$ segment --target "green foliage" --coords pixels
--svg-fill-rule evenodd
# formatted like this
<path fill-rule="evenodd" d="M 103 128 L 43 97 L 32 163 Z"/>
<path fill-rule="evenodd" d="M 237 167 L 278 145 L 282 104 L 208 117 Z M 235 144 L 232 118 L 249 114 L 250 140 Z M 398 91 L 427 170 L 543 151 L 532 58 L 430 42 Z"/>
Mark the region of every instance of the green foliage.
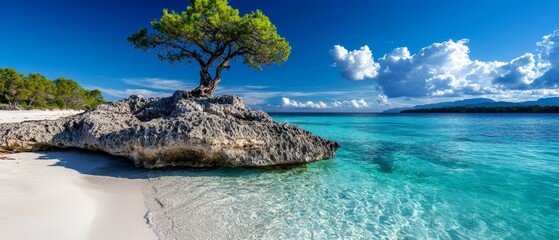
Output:
<path fill-rule="evenodd" d="M 27 107 L 33 106 L 40 107 L 47 107 L 46 101 L 53 99 L 55 95 L 55 85 L 44 76 L 40 74 L 29 74 L 25 79 L 26 83 L 26 87 L 29 91 L 30 95 Z"/>
<path fill-rule="evenodd" d="M 418 109 L 414 109 L 401 111 L 401 113 L 559 113 L 559 106 L 545 106 L 534 105 L 530 106 L 520 106 L 498 107 L 454 107 L 436 108 Z"/>
<path fill-rule="evenodd" d="M 201 85 L 203 85 L 205 76 L 210 76 L 209 72 L 211 68 L 215 68 L 215 73 L 212 80 L 215 84 L 219 82 L 222 70 L 229 67 L 229 62 L 237 57 L 242 57 L 245 64 L 257 70 L 262 70 L 262 65 L 278 64 L 286 61 L 292 49 L 287 41 L 278 34 L 276 28 L 267 17 L 259 10 L 245 15 L 241 17 L 238 10 L 229 6 L 227 0 L 191 0 L 191 6 L 187 7 L 186 11 L 181 13 L 170 12 L 164 8 L 162 18 L 151 22 L 153 31 L 151 32 L 144 28 L 129 37 L 128 41 L 136 47 L 144 51 L 155 49 L 160 59 L 171 63 L 186 62 L 190 63 L 195 60 L 201 67 Z"/>
<path fill-rule="evenodd" d="M 84 108 L 85 104 L 83 98 L 82 92 L 80 92 L 81 88 L 78 83 L 73 80 L 64 78 L 59 78 L 53 81 L 56 87 L 56 92 L 57 96 L 63 99 L 66 108 L 77 109 Z"/>
<path fill-rule="evenodd" d="M 50 107 L 61 109 L 67 109 L 66 104 L 63 98 L 57 96 L 47 105 Z"/>
<path fill-rule="evenodd" d="M 26 76 L 17 72 L 13 69 L 4 68 L 0 68 L 0 103 L 8 104 L 12 108 L 53 108 L 64 109 L 68 108 L 75 109 L 87 109 L 94 108 L 98 105 L 106 102 L 103 98 L 99 90 L 88 90 L 84 89 L 76 82 L 70 79 L 60 78 L 53 81 L 48 80 L 44 75 L 31 73 Z"/>
<path fill-rule="evenodd" d="M 101 103 L 105 103 L 106 102 L 103 97 L 101 91 L 97 90 L 97 89 L 89 91 L 84 89 L 79 90 L 81 91 L 80 95 L 84 96 L 84 103 L 86 108 L 89 109 L 94 108 Z"/>
<path fill-rule="evenodd" d="M 2 94 L 7 102 L 13 105 L 17 106 L 19 102 L 27 93 L 24 82 L 23 78 L 23 74 L 18 73 L 12 69 L 0 69 L 0 81 L 2 81 L 4 86 L 4 90 Z"/>

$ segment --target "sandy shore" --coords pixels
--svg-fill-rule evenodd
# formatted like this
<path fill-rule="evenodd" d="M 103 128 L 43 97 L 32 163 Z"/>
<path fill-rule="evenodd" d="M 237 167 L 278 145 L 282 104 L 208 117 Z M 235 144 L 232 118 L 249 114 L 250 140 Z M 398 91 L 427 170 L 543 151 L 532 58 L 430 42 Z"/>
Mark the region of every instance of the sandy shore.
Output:
<path fill-rule="evenodd" d="M 59 151 L 53 152 L 22 153 L 5 155 L 0 160 L 0 240 L 9 239 L 54 239 L 58 240 L 73 239 L 157 239 L 144 218 L 147 210 L 144 204 L 143 190 L 147 183 L 147 172 L 134 167 L 126 160 L 103 154 L 77 151 Z M 0 111 L 0 122 L 5 122 L 47 118 L 56 118 L 72 114 L 68 112 L 7 111 Z M 34 112 L 26 115 L 25 112 Z"/>
<path fill-rule="evenodd" d="M 8 159 L 0 160 L 0 220 L 0 239 L 157 239 L 143 217 L 147 211 L 144 202 L 143 189 L 146 183 L 147 172 L 135 168 L 123 160 L 100 154 L 72 151 L 64 152 L 19 153 L 3 156 Z"/>
<path fill-rule="evenodd" d="M 42 110 L 30 110 L 12 111 L 0 110 L 0 123 L 16 122 L 20 122 L 30 120 L 37 120 L 50 119 L 48 120 L 57 119 L 63 117 L 74 115 L 82 112 L 83 111 L 65 110 L 58 110 L 54 111 Z"/>

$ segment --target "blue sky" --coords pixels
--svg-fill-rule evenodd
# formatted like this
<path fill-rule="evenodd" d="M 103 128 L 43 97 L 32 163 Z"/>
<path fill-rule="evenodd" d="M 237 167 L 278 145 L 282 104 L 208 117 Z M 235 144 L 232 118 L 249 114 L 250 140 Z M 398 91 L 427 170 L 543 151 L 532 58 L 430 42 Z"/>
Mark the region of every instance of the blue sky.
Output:
<path fill-rule="evenodd" d="M 559 1 L 441 1 L 364 1 L 270 1 L 230 0 L 230 4 L 243 14 L 258 9 L 262 10 L 278 28 L 278 32 L 289 41 L 293 49 L 288 61 L 279 66 L 267 67 L 261 72 L 250 69 L 237 62 L 224 75 L 218 92 L 242 95 L 250 106 L 271 111 L 379 111 L 388 108 L 477 97 L 488 97 L 500 100 L 520 101 L 559 95 L 559 52 L 556 48 L 559 37 Z M 162 8 L 183 11 L 189 3 L 182 0 L 156 0 L 124 1 L 92 0 L 70 1 L 1 0 L 0 5 L 0 67 L 9 67 L 25 73 L 38 72 L 52 78 L 63 76 L 74 79 L 87 88 L 100 88 L 107 99 L 114 100 L 133 94 L 148 96 L 166 96 L 176 88 L 194 88 L 198 82 L 198 66 L 182 64 L 174 66 L 158 60 L 154 53 L 144 53 L 133 48 L 125 39 L 141 27 L 149 27 L 149 21 L 160 17 Z"/>

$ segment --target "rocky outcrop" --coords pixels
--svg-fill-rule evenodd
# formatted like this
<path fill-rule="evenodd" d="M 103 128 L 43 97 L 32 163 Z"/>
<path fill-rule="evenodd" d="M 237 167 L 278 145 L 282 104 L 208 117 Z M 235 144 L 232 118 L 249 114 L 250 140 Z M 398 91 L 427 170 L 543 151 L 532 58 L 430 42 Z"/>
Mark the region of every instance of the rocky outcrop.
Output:
<path fill-rule="evenodd" d="M 21 151 L 44 150 L 54 147 L 67 148 L 78 148 L 95 151 L 102 151 L 113 155 L 127 157 L 133 160 L 136 165 L 147 168 L 156 168 L 174 166 L 206 167 L 219 166 L 264 166 L 302 164 L 333 157 L 340 144 L 326 140 L 296 126 L 274 122 L 270 116 L 262 111 L 253 111 L 247 108 L 239 97 L 227 95 L 217 97 L 195 98 L 186 91 L 177 91 L 169 98 L 145 98 L 133 96 L 123 100 L 101 105 L 95 109 L 73 116 L 56 120 L 32 121 L 0 124 L 0 151 Z"/>

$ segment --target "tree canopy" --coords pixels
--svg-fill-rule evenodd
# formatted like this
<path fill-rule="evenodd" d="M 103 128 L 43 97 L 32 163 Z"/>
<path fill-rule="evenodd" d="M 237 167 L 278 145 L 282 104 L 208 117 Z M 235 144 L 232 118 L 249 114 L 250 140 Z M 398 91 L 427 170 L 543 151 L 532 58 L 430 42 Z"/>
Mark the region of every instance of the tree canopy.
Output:
<path fill-rule="evenodd" d="M 201 67 L 200 74 L 200 86 L 192 92 L 200 95 L 213 95 L 221 79 L 222 70 L 230 67 L 230 62 L 238 57 L 243 59 L 243 63 L 257 70 L 262 70 L 263 65 L 279 64 L 286 61 L 292 49 L 286 40 L 278 34 L 275 26 L 259 9 L 241 17 L 238 10 L 229 6 L 227 0 L 191 0 L 191 6 L 187 7 L 186 11 L 179 13 L 165 9 L 161 18 L 151 22 L 152 30 L 144 28 L 129 37 L 128 41 L 137 48 L 146 51 L 150 49 L 156 50 L 159 58 L 164 61 L 168 61 L 173 64 L 181 62 L 191 63 L 196 62 Z"/>
<path fill-rule="evenodd" d="M 40 74 L 32 73 L 26 76 L 13 69 L 5 68 L 0 68 L 0 104 L 8 104 L 10 108 L 46 108 L 69 109 L 90 109 L 106 102 L 99 90 L 86 90 L 73 80 L 64 78 L 59 78 L 53 81 L 49 80 L 44 76 Z"/>

